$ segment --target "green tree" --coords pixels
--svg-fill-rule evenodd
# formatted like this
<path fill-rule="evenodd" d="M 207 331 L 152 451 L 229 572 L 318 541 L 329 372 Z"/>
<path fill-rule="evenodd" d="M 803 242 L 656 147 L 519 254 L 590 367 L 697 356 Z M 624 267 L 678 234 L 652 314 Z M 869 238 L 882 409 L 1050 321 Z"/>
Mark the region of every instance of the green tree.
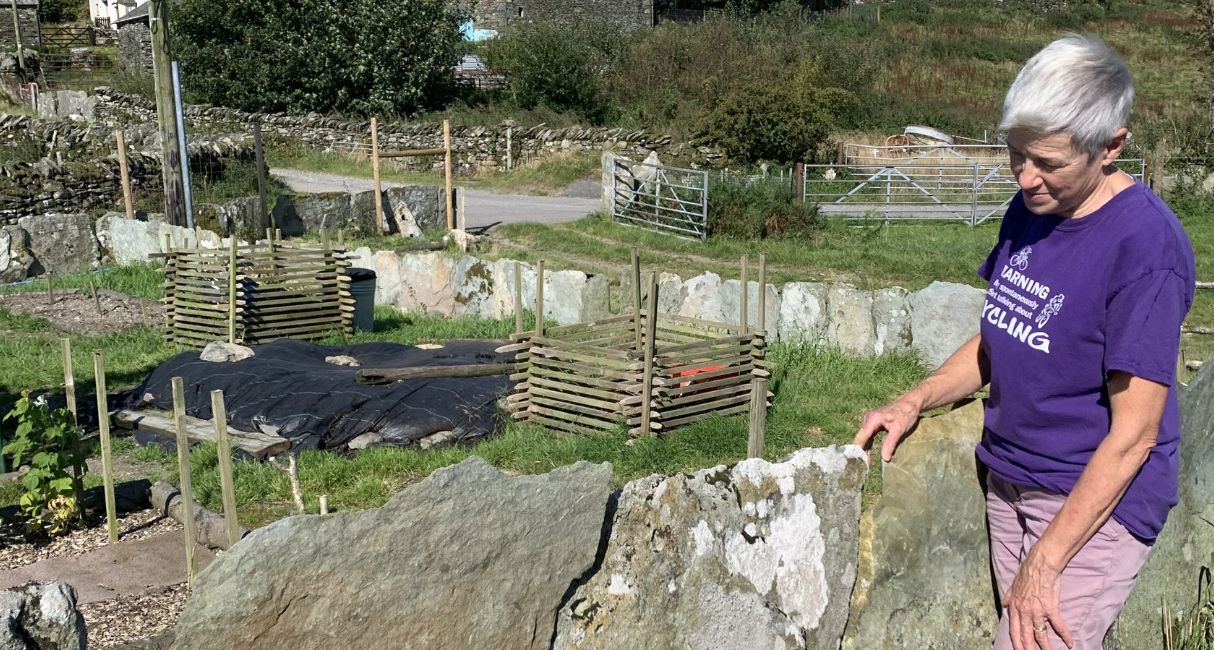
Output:
<path fill-rule="evenodd" d="M 443 105 L 453 90 L 452 68 L 458 60 L 460 14 L 444 0 L 183 0 L 172 5 L 170 19 L 175 56 L 182 63 L 183 85 L 193 99 L 253 111 L 332 112 L 409 114 Z"/>
<path fill-rule="evenodd" d="M 610 62 L 617 57 L 625 38 L 617 29 L 606 24 L 594 22 L 571 23 L 539 22 L 514 28 L 504 36 L 486 44 L 484 50 L 485 62 L 491 69 L 504 73 L 508 80 L 507 94 L 520 108 L 531 109 L 541 105 L 559 111 L 570 111 L 592 121 L 600 121 L 606 109 L 601 94 L 600 81 Z"/>
<path fill-rule="evenodd" d="M 38 17 L 40 22 L 49 24 L 68 23 L 88 15 L 87 4 L 79 0 L 41 0 L 38 6 Z M 4 3 L 6 9 L 8 3 Z"/>

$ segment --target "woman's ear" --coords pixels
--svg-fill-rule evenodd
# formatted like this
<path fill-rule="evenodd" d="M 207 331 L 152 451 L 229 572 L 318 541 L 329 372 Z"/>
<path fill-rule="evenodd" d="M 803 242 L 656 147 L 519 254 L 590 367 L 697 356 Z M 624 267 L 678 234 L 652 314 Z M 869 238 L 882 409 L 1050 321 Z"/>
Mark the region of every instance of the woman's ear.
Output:
<path fill-rule="evenodd" d="M 1126 145 L 1129 134 L 1128 128 L 1123 127 L 1118 129 L 1104 147 L 1102 165 L 1107 166 L 1114 164 L 1120 157 Z"/>

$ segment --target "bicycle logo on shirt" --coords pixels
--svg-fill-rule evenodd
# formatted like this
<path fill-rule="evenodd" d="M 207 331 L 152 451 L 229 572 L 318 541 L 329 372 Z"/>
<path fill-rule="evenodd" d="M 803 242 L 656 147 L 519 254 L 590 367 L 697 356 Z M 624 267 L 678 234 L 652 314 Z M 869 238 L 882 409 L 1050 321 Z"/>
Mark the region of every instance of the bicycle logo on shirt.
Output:
<path fill-rule="evenodd" d="M 1027 270 L 1029 262 L 1029 257 L 1032 252 L 1031 246 L 1025 246 L 1009 258 L 1009 265 L 1012 266 L 1022 272 Z"/>

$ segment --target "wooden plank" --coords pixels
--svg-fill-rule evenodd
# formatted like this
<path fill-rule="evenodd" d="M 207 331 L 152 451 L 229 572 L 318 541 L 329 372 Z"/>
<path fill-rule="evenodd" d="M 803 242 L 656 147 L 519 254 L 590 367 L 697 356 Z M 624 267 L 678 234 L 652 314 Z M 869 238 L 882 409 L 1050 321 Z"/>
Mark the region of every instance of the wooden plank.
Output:
<path fill-rule="evenodd" d="M 754 334 L 742 334 L 740 335 L 715 335 L 710 338 L 704 338 L 686 343 L 663 347 L 658 350 L 658 356 L 670 355 L 713 347 L 733 347 L 745 345 L 749 346 L 753 344 Z"/>
<path fill-rule="evenodd" d="M 581 396 L 594 401 L 592 402 L 581 401 L 584 403 L 608 410 L 618 410 L 617 401 L 623 397 L 621 393 L 589 387 L 574 385 L 533 374 L 527 381 L 531 386 L 530 391 L 534 394 L 537 389 L 544 389 L 556 396 L 573 395 Z"/>
<path fill-rule="evenodd" d="M 116 425 L 129 430 L 142 430 L 168 438 L 176 437 L 175 424 L 170 412 L 151 409 L 137 410 L 123 409 L 114 414 L 113 419 Z M 257 459 L 278 454 L 288 450 L 291 444 L 289 440 L 260 432 L 246 432 L 229 427 L 228 432 L 234 445 Z M 217 442 L 212 421 L 186 416 L 187 437 L 194 442 Z"/>
<path fill-rule="evenodd" d="M 676 419 L 682 416 L 689 415 L 694 413 L 711 412 L 732 408 L 739 404 L 749 405 L 749 392 L 745 391 L 739 394 L 709 402 L 705 402 L 674 409 L 665 409 L 661 411 L 663 421 L 670 419 Z"/>
<path fill-rule="evenodd" d="M 689 385 L 662 389 L 665 398 L 674 399 L 682 395 L 699 393 L 723 387 L 741 383 L 749 383 L 753 376 L 748 372 L 743 372 L 723 376 L 717 379 L 709 381 L 699 381 L 693 380 Z"/>
<path fill-rule="evenodd" d="M 689 408 L 694 404 L 712 400 L 723 399 L 744 393 L 750 393 L 750 383 L 749 378 L 742 383 L 725 386 L 701 393 L 685 394 L 675 398 L 662 399 L 662 412 L 669 412 L 673 409 Z"/>
<path fill-rule="evenodd" d="M 665 366 L 672 363 L 678 363 L 684 365 L 699 360 L 710 361 L 715 358 L 733 356 L 751 353 L 753 346 L 748 343 L 734 343 L 730 345 L 703 345 L 674 352 L 656 354 L 658 364 Z"/>
<path fill-rule="evenodd" d="M 533 355 L 529 361 L 532 366 L 540 366 L 568 371 L 583 377 L 634 383 L 639 382 L 639 373 L 630 371 L 612 369 L 596 366 L 588 366 L 584 364 L 573 362 L 568 362 L 540 355 Z"/>
<path fill-rule="evenodd" d="M 721 365 L 730 366 L 747 362 L 755 362 L 755 358 L 750 354 L 735 355 L 737 356 L 705 359 L 680 363 L 676 362 L 670 362 L 662 364 L 661 376 L 668 378 L 672 378 L 680 372 L 701 368 L 708 365 Z"/>
<path fill-rule="evenodd" d="M 533 404 L 528 409 L 529 413 L 568 422 L 580 426 L 593 428 L 601 430 L 611 430 L 621 426 L 620 422 L 605 421 L 597 418 L 588 417 L 577 414 Z"/>
<path fill-rule="evenodd" d="M 668 420 L 663 419 L 662 423 L 664 428 L 668 430 L 703 419 L 712 414 L 706 413 L 699 413 L 694 415 Z M 714 412 L 716 415 L 725 417 L 749 412 L 750 407 L 749 402 L 745 404 Z"/>
<path fill-rule="evenodd" d="M 604 356 L 612 359 L 625 360 L 630 358 L 630 351 L 612 349 L 608 348 L 601 348 L 594 346 L 583 346 L 576 343 L 571 343 L 561 339 L 553 339 L 542 336 L 538 336 L 531 339 L 534 343 L 547 349 L 562 349 L 569 350 L 575 353 L 586 354 L 597 356 Z"/>
<path fill-rule="evenodd" d="M 605 422 L 616 424 L 622 422 L 619 412 L 606 412 L 590 407 L 536 395 L 528 402 L 531 404 L 595 418 Z"/>
<path fill-rule="evenodd" d="M 527 419 L 548 428 L 556 429 L 571 433 L 589 435 L 598 435 L 602 431 L 577 425 L 541 415 L 527 412 Z"/>
<path fill-rule="evenodd" d="M 537 345 L 532 348 L 532 356 L 536 356 L 591 364 L 591 367 L 599 366 L 618 371 L 636 371 L 644 367 L 641 363 L 602 357 L 578 351 L 550 348 Z"/>
<path fill-rule="evenodd" d="M 562 381 L 581 384 L 611 392 L 618 393 L 622 391 L 628 380 L 614 379 L 607 379 L 587 376 L 583 373 L 576 371 L 571 371 L 566 368 L 549 366 L 553 361 L 537 359 L 531 366 L 529 371 L 532 375 L 545 377 L 555 381 Z"/>
<path fill-rule="evenodd" d="M 533 377 L 532 382 L 533 384 L 529 391 L 532 396 L 544 396 L 570 402 L 594 407 L 601 410 L 607 411 L 620 409 L 615 400 L 606 400 L 564 391 L 554 390 L 544 385 L 536 385 L 537 383 Z"/>
<path fill-rule="evenodd" d="M 548 329 L 548 333 L 551 338 L 561 338 L 568 334 L 596 328 L 601 326 L 624 322 L 631 325 L 633 317 L 630 313 L 629 315 L 613 317 L 580 323 L 561 326 L 555 326 Z"/>
<path fill-rule="evenodd" d="M 677 314 L 658 314 L 658 322 L 665 321 L 669 323 L 681 323 L 716 329 L 735 334 L 742 334 L 742 329 L 740 326 L 727 323 L 722 323 L 717 321 L 705 320 L 701 318 L 693 318 L 690 316 L 681 316 Z"/>
<path fill-rule="evenodd" d="M 361 369 L 356 372 L 356 381 L 361 384 L 385 384 L 413 379 L 455 377 L 477 377 L 510 374 L 518 368 L 515 363 L 499 363 L 497 364 L 470 364 L 439 366 L 424 366 L 393 368 L 375 368 Z"/>

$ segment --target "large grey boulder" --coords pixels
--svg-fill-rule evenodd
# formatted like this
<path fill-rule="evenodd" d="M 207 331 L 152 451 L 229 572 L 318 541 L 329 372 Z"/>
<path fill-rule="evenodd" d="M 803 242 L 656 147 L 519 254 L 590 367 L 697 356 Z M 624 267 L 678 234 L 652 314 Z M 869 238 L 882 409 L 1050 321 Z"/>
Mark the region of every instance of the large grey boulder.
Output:
<path fill-rule="evenodd" d="M 62 582 L 34 583 L 0 592 L 0 650 L 84 650 L 87 645 L 87 633 L 84 619 L 77 610 L 76 593 L 70 585 Z"/>
<path fill-rule="evenodd" d="M 741 285 L 740 280 L 726 280 L 721 287 L 721 305 L 725 322 L 732 324 L 740 324 L 740 311 Z M 769 339 L 774 340 L 778 334 L 778 323 L 780 308 L 780 296 L 774 286 L 765 284 L 764 327 Z M 758 323 L 758 309 L 759 287 L 758 282 L 749 281 L 747 296 L 747 317 L 748 323 L 752 328 L 756 328 Z"/>
<path fill-rule="evenodd" d="M 514 302 L 515 290 L 515 265 L 518 264 L 522 288 L 522 307 L 524 311 L 534 308 L 535 269 L 529 264 L 509 259 L 500 259 L 493 262 L 491 266 L 492 284 L 493 290 L 490 298 L 488 318 L 501 318 L 512 317 L 515 312 Z"/>
<path fill-rule="evenodd" d="M 603 319 L 609 315 L 609 281 L 605 275 L 589 275 L 581 271 L 569 270 L 551 272 L 545 271 L 544 284 L 544 314 L 546 319 L 555 320 L 560 326 Z"/>
<path fill-rule="evenodd" d="M 1166 526 L 1160 535 L 1117 622 L 1105 639 L 1105 647 L 1111 650 L 1132 650 L 1161 647 L 1162 606 L 1165 601 L 1174 619 L 1186 614 L 1196 601 L 1199 567 L 1214 567 L 1214 508 L 1214 437 L 1214 364 L 1206 364 L 1191 383 L 1179 393 L 1182 427 L 1180 454 L 1180 501 L 1169 514 Z"/>
<path fill-rule="evenodd" d="M 912 345 L 933 369 L 942 363 L 964 343 L 978 333 L 980 316 L 985 297 L 984 290 L 962 284 L 935 281 L 926 288 L 910 294 Z"/>
<path fill-rule="evenodd" d="M 310 194 L 279 195 L 272 212 L 274 222 L 284 235 L 291 236 L 301 235 L 306 231 L 345 228 L 358 233 L 372 234 L 373 230 L 369 222 L 356 218 L 352 209 L 351 196 L 347 191 Z"/>
<path fill-rule="evenodd" d="M 454 259 L 442 252 L 404 254 L 400 256 L 400 292 L 396 305 L 400 310 L 440 314 L 446 316 L 453 315 L 455 308 L 455 294 L 456 288 L 453 282 Z"/>
<path fill-rule="evenodd" d="M 874 291 L 873 296 L 872 316 L 874 327 L 873 354 L 878 355 L 892 351 L 899 351 L 909 349 L 912 339 L 909 294 L 908 290 L 894 286 Z"/>
<path fill-rule="evenodd" d="M 829 287 L 827 301 L 828 319 L 826 333 L 827 342 L 849 352 L 860 355 L 872 355 L 875 335 L 872 316 L 873 310 L 873 298 L 872 294 L 845 283 L 837 283 Z"/>
<path fill-rule="evenodd" d="M 721 279 L 716 273 L 707 272 L 689 279 L 684 282 L 680 291 L 680 306 L 677 314 L 703 320 L 722 322 L 726 319 L 721 301 Z"/>
<path fill-rule="evenodd" d="M 0 283 L 7 283 L 18 282 L 39 274 L 42 270 L 32 253 L 30 235 L 25 229 L 17 226 L 7 226 L 0 229 Z"/>
<path fill-rule="evenodd" d="M 852 610 L 843 646 L 844 650 L 899 650 L 906 648 L 989 648 L 999 617 L 990 572 L 984 496 L 974 451 L 983 427 L 983 407 L 977 400 L 941 416 L 924 419 L 898 449 L 893 461 L 882 466 L 882 492 L 862 533 L 859 577 L 852 599 Z"/>
<path fill-rule="evenodd" d="M 376 272 L 375 304 L 395 305 L 399 302 L 402 289 L 401 261 L 396 252 L 388 250 L 381 250 L 374 253 L 370 268 Z"/>
<path fill-rule="evenodd" d="M 825 284 L 806 282 L 791 282 L 783 285 L 778 320 L 778 328 L 779 336 L 782 340 L 815 343 L 822 341 L 826 334 L 828 319 L 828 289 Z"/>
<path fill-rule="evenodd" d="M 383 200 L 386 217 L 391 222 L 390 231 L 395 232 L 396 228 L 392 217 L 399 204 L 407 206 L 417 226 L 423 229 L 446 228 L 445 203 L 445 191 L 442 187 L 428 186 L 399 186 L 385 189 Z M 373 202 L 373 192 L 369 197 Z"/>
<path fill-rule="evenodd" d="M 626 484 L 619 498 L 602 566 L 560 610 L 555 649 L 582 648 L 630 650 L 642 648 L 713 650 L 811 648 L 837 648 L 848 614 L 848 599 L 855 578 L 860 494 L 868 468 L 858 447 L 803 449 L 778 464 L 750 458 L 730 468 L 721 466 L 689 474 L 650 477 Z"/>
<path fill-rule="evenodd" d="M 152 255 L 164 253 L 166 245 L 176 248 L 194 248 L 200 246 L 218 247 L 223 245 L 220 235 L 209 230 L 191 229 L 166 223 L 160 214 L 147 215 L 143 218 L 129 219 L 122 213 L 107 213 L 96 221 L 97 242 L 108 254 L 109 259 L 118 264 L 125 264 L 147 262 L 152 259 Z"/>
<path fill-rule="evenodd" d="M 92 219 L 86 214 L 64 214 L 51 213 L 42 215 L 19 218 L 18 224 L 29 233 L 32 252 L 41 267 L 56 274 L 65 274 L 92 270 L 98 267 L 100 260 L 100 248 L 93 229 Z"/>
<path fill-rule="evenodd" d="M 424 481 L 400 492 L 381 508 L 320 516 L 292 516 L 256 530 L 200 573 L 178 623 L 175 648 L 209 650 L 259 648 L 506 648 L 522 650 L 547 648 L 551 640 L 556 613 L 569 587 L 593 565 L 610 494 L 611 466 L 581 462 L 543 475 L 511 477 L 475 457 L 435 472 Z"/>

